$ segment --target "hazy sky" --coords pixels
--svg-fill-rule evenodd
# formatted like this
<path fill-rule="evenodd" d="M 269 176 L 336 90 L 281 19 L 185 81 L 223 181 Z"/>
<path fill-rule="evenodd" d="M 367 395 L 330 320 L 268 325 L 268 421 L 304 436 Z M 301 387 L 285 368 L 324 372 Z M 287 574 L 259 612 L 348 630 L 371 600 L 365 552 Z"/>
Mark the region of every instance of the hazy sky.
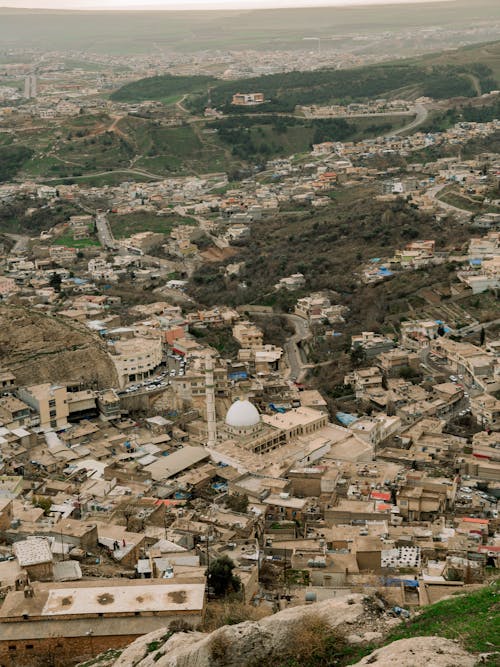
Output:
<path fill-rule="evenodd" d="M 450 2 L 454 0 L 0 0 L 0 7 L 18 8 L 82 9 L 178 9 L 203 8 L 208 9 L 217 8 L 234 9 L 252 7 L 306 7 L 329 6 L 351 6 L 372 4 L 396 4 L 422 2 L 432 2 L 445 1 Z"/>

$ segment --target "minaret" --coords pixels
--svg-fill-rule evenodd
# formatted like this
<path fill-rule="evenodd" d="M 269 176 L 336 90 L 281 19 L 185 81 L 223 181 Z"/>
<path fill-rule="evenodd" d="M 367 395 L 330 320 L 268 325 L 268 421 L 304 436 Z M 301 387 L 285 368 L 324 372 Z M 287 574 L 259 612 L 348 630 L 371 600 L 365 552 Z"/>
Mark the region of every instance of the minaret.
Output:
<path fill-rule="evenodd" d="M 206 401 L 208 436 L 207 447 L 214 447 L 216 443 L 217 437 L 216 412 L 215 407 L 214 374 L 214 366 L 212 357 L 209 354 L 206 358 L 205 369 Z"/>

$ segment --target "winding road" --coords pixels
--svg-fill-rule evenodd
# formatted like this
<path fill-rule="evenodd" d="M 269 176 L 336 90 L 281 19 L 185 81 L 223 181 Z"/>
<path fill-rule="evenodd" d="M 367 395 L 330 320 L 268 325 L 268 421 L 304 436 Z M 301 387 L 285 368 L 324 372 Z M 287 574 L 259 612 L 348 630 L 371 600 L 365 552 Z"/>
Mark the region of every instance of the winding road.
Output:
<path fill-rule="evenodd" d="M 433 200 L 434 200 L 439 207 L 448 212 L 453 213 L 465 220 L 468 220 L 472 217 L 473 213 L 464 209 L 462 209 L 447 203 L 439 199 L 437 195 L 445 188 L 450 184 L 447 183 L 444 183 L 433 186 L 425 193 Z"/>
<path fill-rule="evenodd" d="M 399 135 L 415 129 L 423 123 L 427 118 L 429 113 L 428 108 L 421 104 L 416 104 L 413 110 L 416 114 L 415 118 L 408 124 L 398 129 L 393 131 L 385 136 L 390 136 Z"/>

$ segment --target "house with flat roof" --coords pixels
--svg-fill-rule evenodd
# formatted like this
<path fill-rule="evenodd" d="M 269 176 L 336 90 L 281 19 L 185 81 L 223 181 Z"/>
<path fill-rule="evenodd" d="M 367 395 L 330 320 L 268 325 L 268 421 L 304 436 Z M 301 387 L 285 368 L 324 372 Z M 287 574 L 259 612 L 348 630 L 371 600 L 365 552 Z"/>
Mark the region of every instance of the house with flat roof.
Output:
<path fill-rule="evenodd" d="M 205 600 L 205 583 L 173 583 L 168 580 L 128 580 L 93 579 L 95 580 L 64 583 L 35 583 L 22 590 L 8 592 L 0 611 L 0 663 L 5 664 L 14 664 L 18 667 L 32 667 L 34 655 L 39 665 L 42 660 L 58 659 L 59 664 L 72 665 L 93 658 L 105 650 L 122 648 L 141 635 L 163 628 L 167 633 L 170 623 L 180 622 L 194 628 L 198 626 L 203 619 Z"/>

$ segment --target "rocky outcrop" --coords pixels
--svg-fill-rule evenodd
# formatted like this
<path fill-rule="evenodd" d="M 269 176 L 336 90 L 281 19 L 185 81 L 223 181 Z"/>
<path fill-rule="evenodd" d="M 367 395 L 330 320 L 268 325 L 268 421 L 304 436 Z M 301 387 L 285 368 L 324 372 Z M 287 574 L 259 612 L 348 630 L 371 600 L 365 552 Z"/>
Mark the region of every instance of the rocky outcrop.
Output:
<path fill-rule="evenodd" d="M 354 595 L 348 598 L 330 600 L 307 606 L 293 607 L 260 620 L 222 627 L 209 634 L 198 632 L 170 632 L 168 628 L 157 630 L 136 640 L 118 655 L 113 650 L 99 657 L 99 667 L 253 667 L 260 665 L 280 664 L 280 659 L 300 649 L 301 643 L 314 642 L 314 635 L 309 631 L 314 627 L 322 639 L 331 634 L 339 640 L 339 648 L 346 641 L 353 644 L 382 641 L 384 632 L 373 632 L 370 628 L 379 627 L 388 631 L 387 620 L 401 622 L 397 619 L 387 619 L 383 613 L 377 617 L 378 626 L 374 625 L 375 615 L 371 611 L 373 600 L 359 595 Z M 381 667 L 418 667 L 425 665 L 436 667 L 472 667 L 477 664 L 478 658 L 464 651 L 457 641 L 431 636 L 399 640 L 375 650 L 355 665 L 375 665 Z M 350 636 L 355 641 L 349 642 L 349 634 L 354 627 L 359 634 Z"/>
<path fill-rule="evenodd" d="M 256 622 L 247 621 L 239 624 L 224 626 L 209 634 L 194 632 L 188 633 L 178 632 L 164 642 L 166 629 L 152 633 L 137 640 L 124 650 L 120 657 L 106 664 L 110 667 L 242 667 L 248 665 L 265 665 L 284 654 L 290 647 L 290 643 L 311 623 L 320 623 L 333 629 L 345 623 L 355 624 L 361 621 L 365 611 L 362 601 L 362 596 L 353 596 L 349 599 L 330 600 L 307 606 L 292 607 Z"/>
<path fill-rule="evenodd" d="M 37 384 L 43 382 L 61 383 L 68 382 L 80 382 L 102 388 L 106 388 L 118 384 L 114 366 L 101 339 L 92 333 L 83 325 L 67 318 L 40 313 L 23 307 L 8 305 L 0 305 L 0 367 L 8 367 L 15 374 L 19 385 Z"/>
<path fill-rule="evenodd" d="M 476 658 L 462 649 L 457 642 L 439 637 L 433 636 L 429 637 L 417 637 L 399 640 L 374 651 L 353 666 L 372 665 L 379 667 L 420 667 L 420 665 L 427 665 L 431 667 L 473 667 L 477 662 Z"/>

